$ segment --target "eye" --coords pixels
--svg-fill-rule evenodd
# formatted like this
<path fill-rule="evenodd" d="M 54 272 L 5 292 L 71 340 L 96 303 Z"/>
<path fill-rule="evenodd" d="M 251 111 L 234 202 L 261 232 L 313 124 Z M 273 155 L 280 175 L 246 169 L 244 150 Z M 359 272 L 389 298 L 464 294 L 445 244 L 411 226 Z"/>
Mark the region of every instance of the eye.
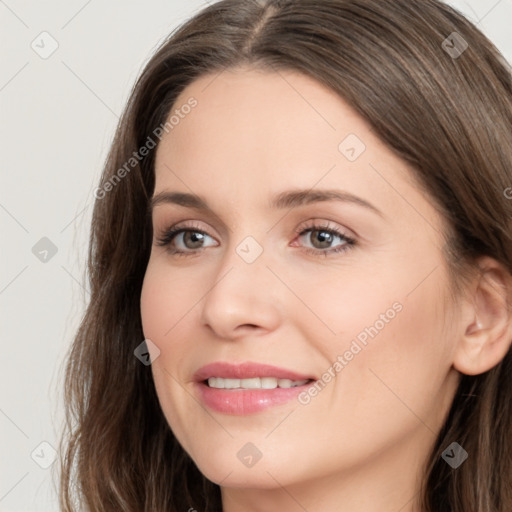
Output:
<path fill-rule="evenodd" d="M 206 232 L 194 226 L 184 227 L 171 226 L 170 228 L 166 229 L 163 233 L 157 240 L 157 246 L 166 246 L 171 254 L 183 255 L 187 255 L 198 252 L 208 245 L 203 245 L 208 238 L 214 240 Z"/>
<path fill-rule="evenodd" d="M 322 254 L 326 256 L 332 253 L 337 253 L 352 248 L 356 243 L 354 239 L 340 232 L 337 228 L 333 227 L 328 223 L 320 224 L 315 224 L 314 222 L 308 226 L 301 225 L 297 231 L 301 239 L 309 240 L 313 248 L 306 248 L 306 252 L 312 254 Z M 335 239 L 341 240 L 342 243 L 334 246 L 331 245 L 337 240 Z"/>
<path fill-rule="evenodd" d="M 301 225 L 296 231 L 300 239 L 310 242 L 312 247 L 305 247 L 304 251 L 309 254 L 326 256 L 332 253 L 338 253 L 352 248 L 357 243 L 354 239 L 342 233 L 336 228 L 327 223 L 314 224 L 311 220 L 308 225 Z M 215 243 L 207 245 L 205 243 L 208 239 L 214 240 L 211 236 L 197 226 L 184 226 L 174 225 L 165 230 L 157 240 L 157 245 L 166 247 L 169 252 L 173 255 L 180 256 L 189 256 L 198 254 L 205 248 L 209 246 L 215 246 Z M 337 239 L 342 243 L 332 246 Z M 291 246 L 296 246 L 295 241 Z"/>

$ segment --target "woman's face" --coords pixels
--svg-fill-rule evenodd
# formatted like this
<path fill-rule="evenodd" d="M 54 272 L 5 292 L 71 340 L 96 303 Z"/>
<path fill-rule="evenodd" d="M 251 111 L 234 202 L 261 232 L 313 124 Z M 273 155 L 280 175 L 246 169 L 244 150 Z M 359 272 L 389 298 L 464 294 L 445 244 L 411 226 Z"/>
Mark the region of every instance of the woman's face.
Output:
<path fill-rule="evenodd" d="M 450 405 L 459 377 L 452 365 L 456 324 L 449 301 L 447 270 L 441 251 L 443 222 L 429 201 L 412 182 L 409 167 L 378 140 L 367 124 L 343 100 L 314 80 L 294 72 L 271 73 L 241 68 L 199 78 L 182 92 L 174 108 L 179 109 L 157 147 L 155 196 L 163 194 L 153 207 L 154 242 L 142 289 L 141 307 L 144 335 L 160 350 L 151 367 L 162 411 L 177 439 L 207 478 L 226 487 L 277 488 L 331 477 L 388 471 L 394 483 L 415 479 Z M 157 245 L 170 227 L 191 231 L 176 234 L 167 246 Z M 171 201 L 171 194 L 184 194 L 188 200 Z M 214 363 L 228 363 L 217 367 L 203 368 Z M 213 388 L 204 382 L 210 376 Z M 263 385 L 266 389 L 246 389 Z"/>

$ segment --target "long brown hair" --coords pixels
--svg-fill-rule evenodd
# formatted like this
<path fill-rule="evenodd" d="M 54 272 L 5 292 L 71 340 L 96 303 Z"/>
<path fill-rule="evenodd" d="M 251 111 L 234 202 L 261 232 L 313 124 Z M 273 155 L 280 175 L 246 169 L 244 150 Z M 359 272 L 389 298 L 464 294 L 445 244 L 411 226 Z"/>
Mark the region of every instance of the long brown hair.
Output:
<path fill-rule="evenodd" d="M 68 355 L 65 378 L 66 423 L 60 445 L 60 502 L 62 510 L 173 512 L 186 510 L 221 511 L 220 488 L 204 477 L 178 443 L 165 420 L 156 395 L 150 369 L 133 356 L 143 339 L 140 312 L 141 288 L 151 249 L 152 227 L 146 208 L 154 189 L 154 149 L 129 167 L 125 165 L 158 127 L 164 125 L 181 91 L 199 76 L 246 64 L 268 70 L 298 70 L 335 91 L 360 114 L 389 148 L 411 165 L 414 178 L 449 224 L 446 253 L 455 291 L 460 291 L 478 255 L 489 255 L 501 263 L 512 273 L 512 203 L 503 192 L 512 185 L 512 82 L 509 68 L 493 44 L 459 12 L 437 0 L 222 0 L 206 8 L 172 33 L 152 57 L 135 84 L 116 131 L 96 195 L 91 230 L 87 269 L 91 298 Z M 482 512 L 510 512 L 512 508 L 512 355 L 510 351 L 497 366 L 478 376 L 462 376 L 453 404 L 431 454 L 418 501 L 423 511 Z M 469 459 L 455 470 L 441 458 L 442 451 L 456 440 L 469 454 Z"/>

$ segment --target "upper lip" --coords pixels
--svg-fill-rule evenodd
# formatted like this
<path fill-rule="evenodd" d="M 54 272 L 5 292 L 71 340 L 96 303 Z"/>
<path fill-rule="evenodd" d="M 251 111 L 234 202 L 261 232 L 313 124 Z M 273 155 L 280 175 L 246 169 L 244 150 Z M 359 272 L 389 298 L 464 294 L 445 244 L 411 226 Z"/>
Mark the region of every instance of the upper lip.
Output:
<path fill-rule="evenodd" d="M 305 380 L 315 380 L 313 376 L 301 374 L 290 370 L 270 365 L 251 362 L 246 362 L 239 364 L 235 364 L 224 362 L 215 362 L 202 367 L 194 373 L 194 380 L 201 382 L 213 377 L 240 379 L 245 379 L 259 377 L 274 377 L 278 379 L 289 379 L 294 381 Z"/>

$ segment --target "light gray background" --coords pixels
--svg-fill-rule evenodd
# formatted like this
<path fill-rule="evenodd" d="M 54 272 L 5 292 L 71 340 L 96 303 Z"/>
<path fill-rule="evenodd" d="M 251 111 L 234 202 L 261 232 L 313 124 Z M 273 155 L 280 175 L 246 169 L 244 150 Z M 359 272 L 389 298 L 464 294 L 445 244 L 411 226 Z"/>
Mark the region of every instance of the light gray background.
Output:
<path fill-rule="evenodd" d="M 1 147 L 0 227 L 2 232 L 0 275 L 0 296 L 2 355 L 0 377 L 0 512 L 58 511 L 52 480 L 57 480 L 57 462 L 45 469 L 39 466 L 52 463 L 52 450 L 46 443 L 56 448 L 62 420 L 62 395 L 63 359 L 84 310 L 88 294 L 83 276 L 94 191 L 115 128 L 133 82 L 160 41 L 175 27 L 207 4 L 199 0 L 105 1 L 31 2 L 0 0 L 0 24 L 2 65 L 0 69 Z M 512 0 L 459 0 L 449 2 L 468 16 L 498 47 L 508 61 L 512 63 Z M 48 237 L 57 248 L 57 253 L 42 263 L 31 249 L 43 237 Z M 57 50 L 45 60 L 31 48 L 32 41 L 42 51 L 50 49 L 50 40 L 39 35 L 46 30 L 58 44 Z"/>

